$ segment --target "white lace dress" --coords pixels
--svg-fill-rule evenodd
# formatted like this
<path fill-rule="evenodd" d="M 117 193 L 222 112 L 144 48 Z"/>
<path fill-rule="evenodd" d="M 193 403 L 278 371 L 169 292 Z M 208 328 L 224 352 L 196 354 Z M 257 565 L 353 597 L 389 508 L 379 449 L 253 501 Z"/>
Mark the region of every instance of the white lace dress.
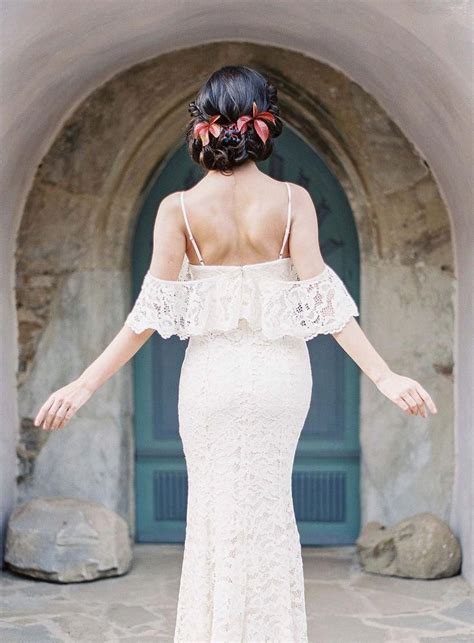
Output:
<path fill-rule="evenodd" d="M 341 279 L 328 265 L 314 278 L 299 280 L 288 257 L 272 261 L 242 266 L 187 265 L 177 281 L 160 280 L 147 272 L 139 296 L 126 322 L 136 333 L 152 327 L 165 338 L 174 334 L 188 341 L 179 382 L 179 431 L 185 455 L 188 477 L 187 522 L 174 643 L 302 643 L 308 641 L 301 546 L 292 502 L 291 477 L 296 446 L 309 409 L 312 390 L 312 376 L 307 341 L 321 333 L 334 333 L 360 312 Z"/>

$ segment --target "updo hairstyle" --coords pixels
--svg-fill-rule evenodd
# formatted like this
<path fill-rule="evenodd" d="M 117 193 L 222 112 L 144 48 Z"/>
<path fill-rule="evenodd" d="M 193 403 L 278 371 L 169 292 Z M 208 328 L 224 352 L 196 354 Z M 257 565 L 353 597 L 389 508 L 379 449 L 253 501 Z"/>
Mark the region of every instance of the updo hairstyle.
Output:
<path fill-rule="evenodd" d="M 281 134 L 283 125 L 280 116 L 276 87 L 257 71 L 246 66 L 224 66 L 212 74 L 200 90 L 196 98 L 188 107 L 191 117 L 185 131 L 186 140 L 191 158 L 207 170 L 217 170 L 226 175 L 232 174 L 232 169 L 243 164 L 248 160 L 262 161 L 268 158 L 273 150 L 273 139 Z M 245 115 L 252 116 L 254 101 L 259 112 L 269 111 L 274 117 L 274 124 L 269 120 L 264 121 L 269 129 L 269 136 L 264 143 L 258 134 L 251 120 L 243 133 L 236 128 L 237 118 Z M 205 146 L 200 137 L 194 135 L 194 127 L 201 122 L 208 122 L 214 116 L 221 114 L 216 122 L 222 126 L 219 136 L 209 135 L 209 143 Z"/>

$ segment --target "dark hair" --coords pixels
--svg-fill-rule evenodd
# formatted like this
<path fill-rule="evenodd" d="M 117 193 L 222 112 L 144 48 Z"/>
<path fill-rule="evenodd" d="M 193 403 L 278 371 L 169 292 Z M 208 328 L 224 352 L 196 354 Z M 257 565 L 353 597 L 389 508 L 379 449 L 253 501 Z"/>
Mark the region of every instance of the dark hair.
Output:
<path fill-rule="evenodd" d="M 225 174 L 231 174 L 234 167 L 244 164 L 247 160 L 262 161 L 269 157 L 273 150 L 273 139 L 281 134 L 283 125 L 280 116 L 276 87 L 257 71 L 246 66 L 225 66 L 214 72 L 202 87 L 194 101 L 189 104 L 188 109 L 192 117 L 185 130 L 186 141 L 192 159 L 208 170 L 218 170 Z M 270 134 L 264 144 L 250 122 L 245 132 L 240 132 L 231 126 L 239 117 L 245 115 L 251 116 L 254 100 L 259 111 L 269 111 L 275 118 L 275 124 L 266 119 Z M 221 115 L 217 122 L 223 126 L 217 138 L 210 134 L 208 145 L 204 145 L 199 137 L 195 138 L 193 132 L 195 125 L 202 121 L 207 121 L 217 114 Z"/>

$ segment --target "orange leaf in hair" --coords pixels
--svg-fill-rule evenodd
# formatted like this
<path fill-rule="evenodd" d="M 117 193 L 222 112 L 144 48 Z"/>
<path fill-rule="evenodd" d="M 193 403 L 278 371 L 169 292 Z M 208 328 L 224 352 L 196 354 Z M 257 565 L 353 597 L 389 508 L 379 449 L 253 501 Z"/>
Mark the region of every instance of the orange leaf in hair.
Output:
<path fill-rule="evenodd" d="M 265 143 L 271 133 L 267 125 L 264 121 L 267 120 L 275 124 L 275 117 L 271 112 L 267 111 L 259 112 L 255 101 L 253 101 L 252 110 L 253 114 L 252 116 L 246 115 L 240 117 L 237 121 L 237 127 L 243 134 L 247 130 L 248 124 L 251 121 L 257 134 L 261 139 Z"/>
<path fill-rule="evenodd" d="M 220 118 L 220 114 L 212 116 L 208 121 L 202 121 L 196 124 L 193 131 L 195 138 L 200 137 L 203 146 L 208 145 L 209 143 L 209 133 L 211 133 L 214 137 L 218 137 L 220 133 L 222 126 L 215 122 Z"/>

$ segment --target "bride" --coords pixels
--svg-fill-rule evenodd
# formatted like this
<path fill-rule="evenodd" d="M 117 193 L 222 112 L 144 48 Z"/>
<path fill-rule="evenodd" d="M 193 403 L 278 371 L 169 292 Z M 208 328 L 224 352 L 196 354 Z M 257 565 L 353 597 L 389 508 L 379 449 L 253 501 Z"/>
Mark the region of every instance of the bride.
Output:
<path fill-rule="evenodd" d="M 323 258 L 319 247 L 317 214 L 309 192 L 297 184 L 275 180 L 260 171 L 256 163 L 269 157 L 273 150 L 273 140 L 283 131 L 276 88 L 255 70 L 244 66 L 225 66 L 212 74 L 189 107 L 191 118 L 185 133 L 191 158 L 206 170 L 206 175 L 190 190 L 170 194 L 159 203 L 154 227 L 152 259 L 137 298 L 119 333 L 77 379 L 51 394 L 38 411 L 34 424 L 46 431 L 62 430 L 96 390 L 133 357 L 156 330 L 164 338 L 176 335 L 188 341 L 179 381 L 179 434 L 182 441 L 188 477 L 188 495 L 185 542 L 174 639 L 175 643 L 307 642 L 307 629 L 301 549 L 291 494 L 291 473 L 297 443 L 309 409 L 313 383 L 307 341 L 321 333 L 330 333 L 382 393 L 406 414 L 424 416 L 438 411 L 428 392 L 413 378 L 394 372 L 376 351 L 355 319 L 359 311 L 343 282 Z"/>

